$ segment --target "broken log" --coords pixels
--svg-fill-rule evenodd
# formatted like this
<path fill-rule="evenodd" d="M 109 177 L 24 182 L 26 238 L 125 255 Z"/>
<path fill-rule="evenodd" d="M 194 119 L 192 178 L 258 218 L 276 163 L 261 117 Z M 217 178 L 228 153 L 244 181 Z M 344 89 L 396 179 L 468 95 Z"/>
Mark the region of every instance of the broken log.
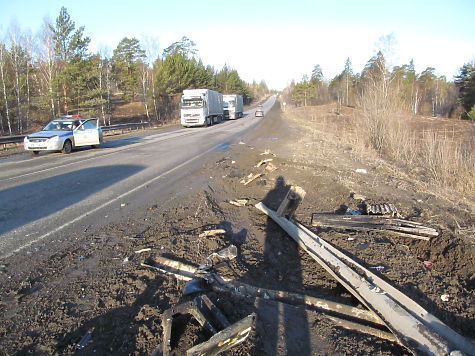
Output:
<path fill-rule="evenodd" d="M 202 232 L 199 236 L 200 238 L 213 236 L 221 234 L 225 234 L 226 232 L 226 230 L 222 229 L 212 229 L 214 230 L 209 230 Z"/>
<path fill-rule="evenodd" d="M 429 324 L 423 323 L 394 299 L 383 289 L 368 280 L 347 265 L 334 254 L 324 247 L 321 239 L 317 236 L 312 238 L 296 225 L 281 216 L 261 203 L 257 203 L 256 207 L 270 217 L 278 224 L 313 258 L 328 271 L 343 285 L 365 305 L 382 319 L 401 344 L 416 355 L 421 353 L 431 355 L 449 354 L 452 350 L 460 350 L 469 354 L 473 354 L 474 347 L 466 347 L 471 343 L 451 343 L 440 334 Z"/>

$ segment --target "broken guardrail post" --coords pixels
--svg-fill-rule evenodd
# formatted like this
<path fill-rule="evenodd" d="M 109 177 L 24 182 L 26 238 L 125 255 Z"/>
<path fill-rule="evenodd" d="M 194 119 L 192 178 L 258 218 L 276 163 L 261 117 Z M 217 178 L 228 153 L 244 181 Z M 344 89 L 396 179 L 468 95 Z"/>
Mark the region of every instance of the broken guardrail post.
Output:
<path fill-rule="evenodd" d="M 278 216 L 284 217 L 288 219 L 292 218 L 297 208 L 304 198 L 306 194 L 305 190 L 298 186 L 291 186 L 286 195 L 284 199 L 278 208 L 276 212 Z"/>

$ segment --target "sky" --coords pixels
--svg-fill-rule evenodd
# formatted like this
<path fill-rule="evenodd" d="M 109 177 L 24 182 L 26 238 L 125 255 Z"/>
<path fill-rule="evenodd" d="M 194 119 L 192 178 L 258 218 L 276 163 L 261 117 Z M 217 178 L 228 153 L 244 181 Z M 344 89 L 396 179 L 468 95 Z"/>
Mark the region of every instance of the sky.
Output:
<path fill-rule="evenodd" d="M 417 73 L 433 66 L 437 75 L 445 75 L 450 81 L 464 63 L 475 61 L 475 27 L 473 23 L 475 0 L 294 0 L 290 1 L 248 0 L 227 1 L 210 0 L 149 0 L 124 1 L 96 0 L 0 0 L 0 38 L 4 38 L 12 27 L 17 26 L 23 32 L 38 33 L 45 19 L 54 22 L 62 6 L 66 7 L 76 27 L 85 26 L 85 34 L 91 38 L 90 51 L 110 54 L 123 37 L 135 37 L 156 56 L 172 43 L 186 36 L 196 43 L 199 56 L 205 64 L 220 69 L 225 65 L 237 70 L 243 80 L 248 82 L 264 80 L 270 88 L 281 90 L 293 80 L 300 81 L 304 75 L 310 75 L 315 65 L 320 65 L 327 80 L 342 72 L 346 59 L 350 58 L 354 74 L 362 71 L 365 64 L 381 47 L 379 39 L 390 34 L 394 41 L 387 56 L 391 65 L 407 64 L 413 58 Z"/>

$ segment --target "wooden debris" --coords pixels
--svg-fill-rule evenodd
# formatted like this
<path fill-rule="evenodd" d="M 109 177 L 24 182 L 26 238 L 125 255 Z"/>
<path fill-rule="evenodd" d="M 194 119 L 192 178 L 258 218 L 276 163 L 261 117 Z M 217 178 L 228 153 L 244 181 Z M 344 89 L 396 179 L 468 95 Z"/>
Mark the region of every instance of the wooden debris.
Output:
<path fill-rule="evenodd" d="M 440 234 L 435 229 L 421 225 L 423 224 L 402 219 L 396 219 L 387 217 L 370 215 L 343 215 L 319 213 L 312 214 L 312 225 L 317 226 L 330 227 L 348 230 L 360 230 L 364 231 L 375 230 L 380 230 L 399 236 L 404 236 L 418 239 L 427 240 Z"/>
<path fill-rule="evenodd" d="M 135 251 L 136 254 L 139 254 L 145 252 L 151 251 L 151 248 L 146 248 L 142 249 Z"/>
<path fill-rule="evenodd" d="M 273 159 L 271 158 L 267 159 L 265 159 L 258 162 L 255 166 L 257 168 L 265 164 L 273 161 Z"/>
<path fill-rule="evenodd" d="M 259 155 L 271 155 L 275 157 L 276 155 L 274 153 L 270 153 L 272 152 L 268 149 L 267 149 L 262 153 Z"/>
<path fill-rule="evenodd" d="M 280 205 L 277 211 L 277 215 L 291 219 L 295 211 L 307 193 L 301 187 L 295 186 L 291 186 L 288 191 L 284 199 Z"/>
<path fill-rule="evenodd" d="M 222 229 L 215 229 L 213 230 L 209 230 L 202 232 L 199 236 L 200 238 L 213 236 L 221 234 L 225 234 L 226 232 L 226 230 Z"/>
<path fill-rule="evenodd" d="M 272 172 L 276 170 L 278 168 L 271 162 L 270 162 L 266 165 L 265 170 L 268 172 Z"/>
<path fill-rule="evenodd" d="M 241 207 L 245 206 L 248 202 L 248 200 L 244 199 L 237 199 L 235 200 L 230 200 L 229 203 L 236 206 Z"/>
<path fill-rule="evenodd" d="M 247 185 L 256 179 L 262 176 L 264 174 L 260 173 L 251 173 L 245 178 L 241 179 L 240 183 Z"/>
<path fill-rule="evenodd" d="M 362 201 L 366 200 L 366 197 L 360 194 L 355 193 L 351 193 L 351 195 L 350 195 L 353 199 L 357 200 L 361 200 Z"/>

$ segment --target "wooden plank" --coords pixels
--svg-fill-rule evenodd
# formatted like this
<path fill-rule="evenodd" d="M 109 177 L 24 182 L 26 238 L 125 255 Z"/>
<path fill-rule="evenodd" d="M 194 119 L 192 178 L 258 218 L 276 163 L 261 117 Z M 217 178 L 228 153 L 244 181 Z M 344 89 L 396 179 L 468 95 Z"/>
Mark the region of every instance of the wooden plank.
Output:
<path fill-rule="evenodd" d="M 317 214 L 312 214 L 312 226 L 324 226 L 344 229 L 365 230 L 382 230 L 390 232 L 393 232 L 398 235 L 418 238 L 426 240 L 439 235 L 436 229 L 419 225 L 412 224 L 412 222 L 406 221 L 399 219 L 395 219 L 380 217 L 374 218 L 373 216 L 355 215 Z"/>

